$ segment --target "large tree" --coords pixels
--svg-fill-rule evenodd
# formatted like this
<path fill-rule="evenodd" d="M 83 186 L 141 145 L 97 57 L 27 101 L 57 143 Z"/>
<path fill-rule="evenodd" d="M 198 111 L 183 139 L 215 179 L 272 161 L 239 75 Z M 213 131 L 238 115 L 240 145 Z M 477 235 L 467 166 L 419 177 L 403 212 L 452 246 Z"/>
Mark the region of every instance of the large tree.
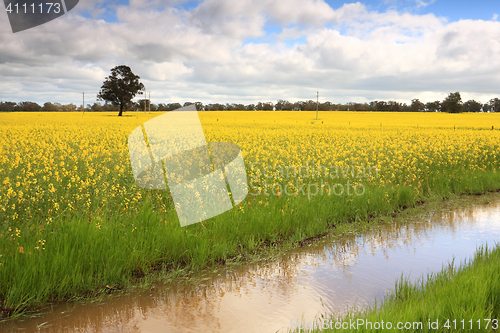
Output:
<path fill-rule="evenodd" d="M 456 93 L 450 93 L 446 99 L 441 103 L 441 107 L 443 112 L 455 113 L 459 113 L 463 111 L 463 106 L 461 97 L 459 92 L 454 92 Z"/>
<path fill-rule="evenodd" d="M 124 108 L 126 108 L 131 102 L 132 98 L 140 91 L 144 90 L 144 85 L 139 82 L 140 77 L 134 74 L 128 66 L 120 65 L 111 69 L 111 75 L 106 78 L 97 96 L 98 100 L 103 100 L 120 106 L 120 110 L 118 116 L 122 116 Z"/>
<path fill-rule="evenodd" d="M 44 102 L 43 108 L 42 106 L 43 111 L 47 112 L 54 111 L 58 111 L 58 106 L 50 102 L 46 102 L 45 104 Z"/>
<path fill-rule="evenodd" d="M 15 111 L 16 105 L 16 103 L 14 102 L 4 102 L 0 101 L 0 111 L 7 111 L 11 112 Z"/>
<path fill-rule="evenodd" d="M 473 100 L 469 100 L 463 104 L 463 111 L 466 112 L 480 112 L 482 108 L 483 105 L 480 103 L 472 99 Z"/>
<path fill-rule="evenodd" d="M 418 99 L 413 99 L 411 104 L 409 108 L 409 111 L 412 112 L 424 112 L 425 110 L 425 104 L 423 103 Z"/>
<path fill-rule="evenodd" d="M 429 112 L 438 112 L 440 110 L 441 106 L 441 102 L 439 101 L 435 101 L 433 102 L 429 102 L 425 104 L 426 110 Z"/>
<path fill-rule="evenodd" d="M 490 107 L 490 111 L 495 112 L 500 112 L 500 99 L 498 98 L 494 98 L 489 101 Z"/>
<path fill-rule="evenodd" d="M 31 112 L 38 111 L 42 111 L 42 107 L 38 104 L 34 102 L 26 101 L 22 102 L 19 102 L 15 107 L 15 111 L 27 111 Z"/>

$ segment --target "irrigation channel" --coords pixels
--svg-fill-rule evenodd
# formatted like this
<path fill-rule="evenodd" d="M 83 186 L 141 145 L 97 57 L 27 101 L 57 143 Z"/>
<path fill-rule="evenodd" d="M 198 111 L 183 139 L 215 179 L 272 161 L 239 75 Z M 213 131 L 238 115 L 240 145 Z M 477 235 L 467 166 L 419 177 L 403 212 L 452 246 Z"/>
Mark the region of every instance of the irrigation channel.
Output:
<path fill-rule="evenodd" d="M 373 305 L 375 298 L 380 299 L 395 287 L 395 282 L 402 274 L 414 281 L 431 272 L 436 272 L 453 260 L 456 266 L 472 256 L 478 246 L 486 244 L 493 246 L 500 240 L 500 193 L 481 196 L 470 196 L 448 201 L 404 218 L 404 223 L 393 221 L 359 234 L 349 234 L 338 237 L 326 238 L 292 250 L 276 258 L 240 265 L 218 266 L 200 274 L 196 277 L 157 287 L 146 292 L 114 296 L 101 302 L 82 304 L 66 304 L 55 306 L 52 312 L 26 319 L 0 323 L 0 332 L 266 332 L 287 331 L 291 326 L 291 321 L 310 321 L 320 318 L 321 314 L 342 314 L 349 308 Z"/>

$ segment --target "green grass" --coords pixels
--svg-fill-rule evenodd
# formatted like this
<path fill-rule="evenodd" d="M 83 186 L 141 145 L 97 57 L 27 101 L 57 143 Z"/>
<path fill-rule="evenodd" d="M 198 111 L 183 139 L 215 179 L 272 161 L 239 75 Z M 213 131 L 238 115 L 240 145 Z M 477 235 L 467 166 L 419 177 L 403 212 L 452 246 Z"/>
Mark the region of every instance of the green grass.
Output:
<path fill-rule="evenodd" d="M 359 196 L 315 196 L 310 199 L 306 196 L 248 196 L 246 200 L 235 208 L 210 220 L 183 228 L 179 226 L 175 211 L 160 212 L 159 202 L 147 197 L 138 211 L 132 209 L 118 212 L 106 207 L 96 212 L 73 214 L 61 214 L 48 224 L 41 224 L 35 220 L 26 222 L 28 226 L 17 238 L 12 226 L 8 232 L 14 237 L 4 237 L 9 243 L 0 244 L 0 249 L 7 249 L 0 259 L 0 305 L 11 314 L 34 310 L 54 301 L 91 297 L 110 290 L 129 286 L 145 275 L 155 272 L 198 269 L 225 261 L 232 258 L 257 251 L 263 247 L 275 244 L 297 244 L 300 240 L 327 232 L 340 232 L 350 222 L 367 222 L 378 216 L 390 214 L 414 205 L 418 201 L 432 197 L 441 198 L 454 194 L 479 193 L 500 189 L 500 173 L 493 171 L 476 171 L 455 178 L 450 186 L 449 175 L 431 179 L 423 187 L 423 191 L 418 194 L 413 186 L 367 186 L 365 195 Z"/>
<path fill-rule="evenodd" d="M 392 294 L 384 300 L 380 306 L 375 306 L 357 313 L 352 313 L 342 318 L 326 318 L 329 328 L 321 331 L 326 332 L 336 331 L 335 326 L 339 327 L 344 323 L 346 329 L 342 329 L 343 332 L 373 332 L 392 331 L 387 327 L 397 328 L 398 322 L 403 328 L 406 324 L 406 329 L 400 330 L 406 332 L 489 332 L 498 331 L 500 324 L 500 244 L 492 250 L 486 246 L 478 249 L 472 260 L 464 263 L 457 269 L 453 267 L 453 263 L 438 273 L 428 275 L 426 279 L 422 279 L 414 284 L 402 278 L 398 281 Z M 303 331 L 318 332 L 317 330 L 302 330 Z"/>

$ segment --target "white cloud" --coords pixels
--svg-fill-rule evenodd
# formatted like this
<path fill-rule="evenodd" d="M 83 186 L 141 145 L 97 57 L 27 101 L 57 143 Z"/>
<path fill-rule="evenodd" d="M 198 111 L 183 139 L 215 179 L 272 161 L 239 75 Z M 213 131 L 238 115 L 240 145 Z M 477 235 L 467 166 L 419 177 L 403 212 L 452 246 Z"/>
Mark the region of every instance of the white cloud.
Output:
<path fill-rule="evenodd" d="M 127 64 L 138 74 L 154 96 L 164 102 L 195 100 L 206 102 L 245 102 L 311 99 L 319 88 L 323 98 L 336 102 L 380 100 L 396 100 L 409 102 L 413 97 L 425 101 L 442 99 L 451 91 L 462 91 L 463 95 L 484 98 L 495 95 L 500 79 L 500 23 L 495 21 L 465 20 L 449 23 L 444 19 L 431 14 L 421 15 L 393 11 L 381 12 L 370 10 L 359 2 L 333 9 L 322 1 L 280 0 L 250 1 L 206 0 L 190 11 L 178 6 L 181 1 L 149 1 L 145 7 L 143 2 L 131 1 L 129 6 L 115 5 L 118 23 L 83 17 L 79 13 L 92 12 L 99 17 L 103 2 L 94 0 L 85 3 L 76 11 L 40 27 L 16 34 L 11 33 L 5 13 L 0 15 L 0 100 L 24 100 L 78 102 L 84 89 L 90 103 L 111 68 L 120 64 Z M 279 25 L 283 30 L 267 37 L 267 24 Z"/>
<path fill-rule="evenodd" d="M 422 0 L 415 0 L 417 7 L 417 8 L 421 8 L 426 7 L 434 3 L 437 0 L 431 0 L 427 2 L 426 2 Z"/>

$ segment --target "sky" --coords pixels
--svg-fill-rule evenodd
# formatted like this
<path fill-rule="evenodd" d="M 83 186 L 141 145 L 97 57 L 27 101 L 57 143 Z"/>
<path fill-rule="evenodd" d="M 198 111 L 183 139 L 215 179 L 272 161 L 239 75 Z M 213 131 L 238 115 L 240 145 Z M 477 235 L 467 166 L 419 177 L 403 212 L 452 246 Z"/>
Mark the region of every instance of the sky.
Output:
<path fill-rule="evenodd" d="M 315 99 L 318 90 L 320 100 L 334 103 L 365 102 L 376 100 L 393 100 L 410 104 L 415 97 L 425 103 L 443 99 L 451 92 L 459 91 L 464 101 L 474 99 L 483 103 L 494 97 L 500 97 L 500 33 L 500 5 L 497 1 L 431 0 L 376 0 L 353 2 L 326 0 L 216 0 L 190 1 L 174 0 L 118 1 L 82 0 L 72 11 L 51 22 L 13 34 L 4 6 L 0 3 L 0 101 L 21 101 L 73 103 L 81 106 L 84 91 L 86 104 L 93 104 L 104 80 L 115 66 L 127 64 L 151 93 L 151 103 L 195 102 L 210 103 L 240 103 L 275 102 L 279 99 L 293 101 Z"/>

